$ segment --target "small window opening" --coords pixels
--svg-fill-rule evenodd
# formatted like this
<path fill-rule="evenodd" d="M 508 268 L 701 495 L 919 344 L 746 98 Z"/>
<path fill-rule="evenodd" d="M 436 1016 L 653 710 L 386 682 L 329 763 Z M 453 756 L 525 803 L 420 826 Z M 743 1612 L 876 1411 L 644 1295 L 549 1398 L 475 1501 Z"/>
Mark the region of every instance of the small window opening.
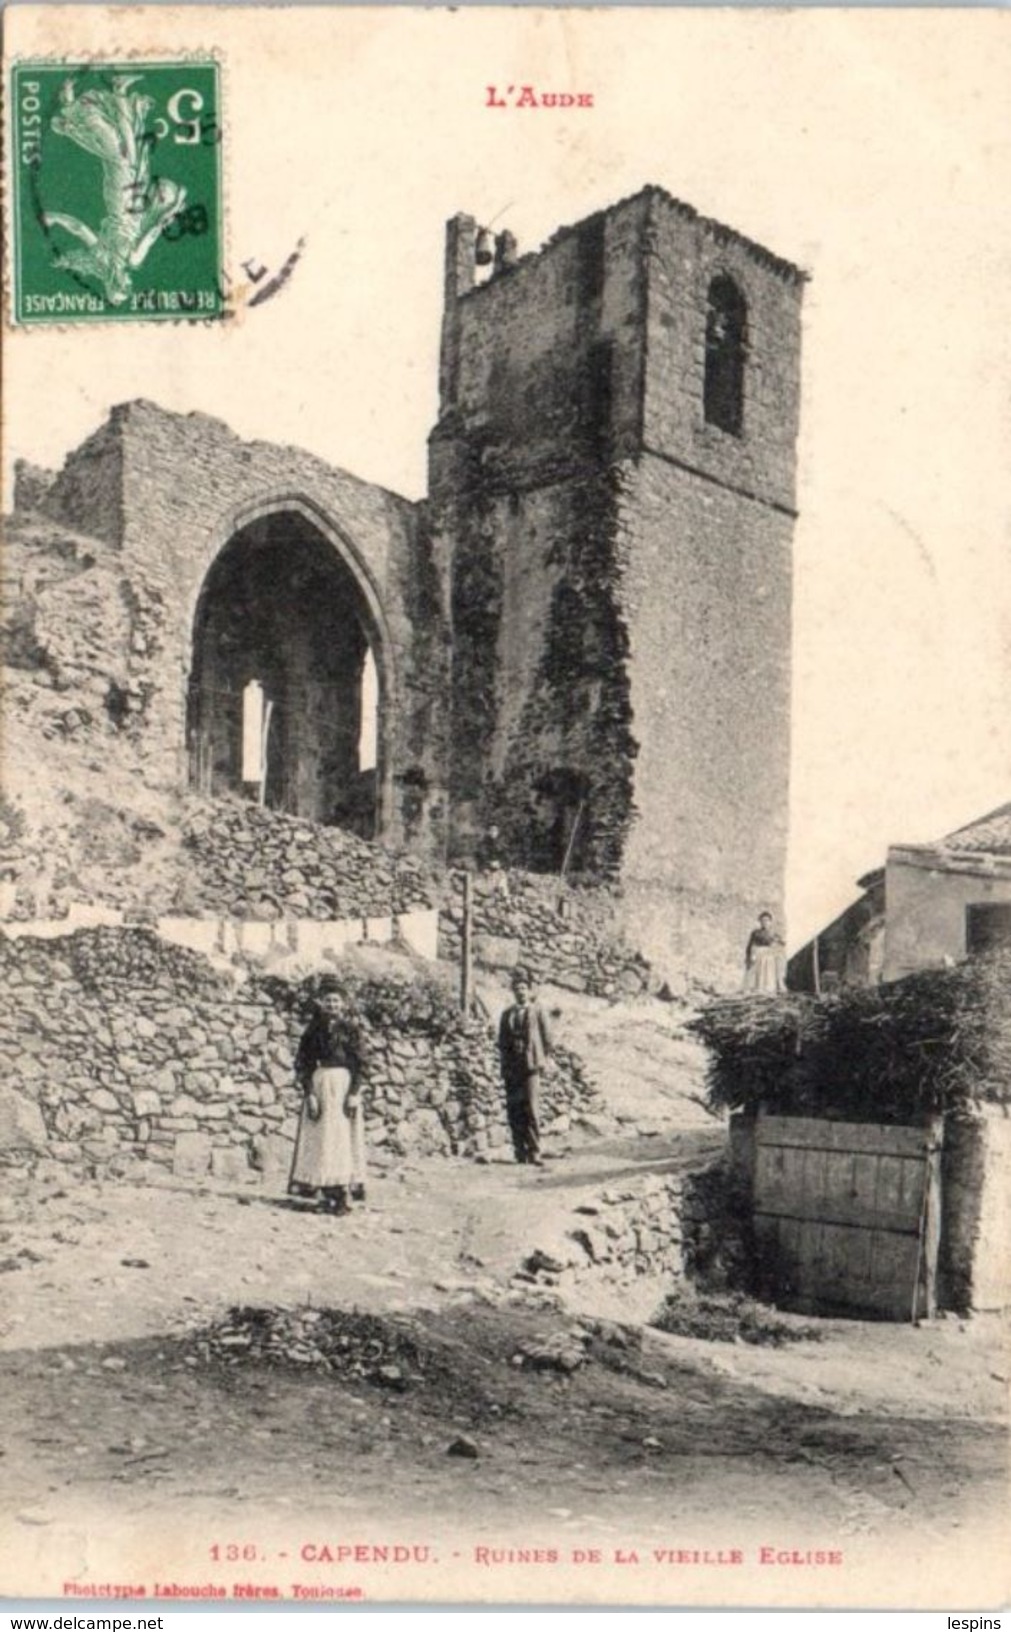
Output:
<path fill-rule="evenodd" d="M 268 748 L 275 703 L 268 695 L 261 681 L 254 678 L 247 683 L 242 692 L 241 729 L 241 779 L 258 803 L 265 804 L 267 800 Z"/>
<path fill-rule="evenodd" d="M 1011 903 L 979 903 L 968 905 L 966 909 L 966 951 L 971 955 L 990 953 L 1011 948 Z"/>
<path fill-rule="evenodd" d="M 705 345 L 704 420 L 735 436 L 741 435 L 743 421 L 744 376 L 747 339 L 746 302 L 735 282 L 727 276 L 719 276 L 711 282 L 708 294 Z"/>
<path fill-rule="evenodd" d="M 585 303 L 598 300 L 602 297 L 605 281 L 606 255 L 605 221 L 603 214 L 589 219 L 580 227 L 577 242 L 578 272 L 578 290 L 580 300 Z"/>

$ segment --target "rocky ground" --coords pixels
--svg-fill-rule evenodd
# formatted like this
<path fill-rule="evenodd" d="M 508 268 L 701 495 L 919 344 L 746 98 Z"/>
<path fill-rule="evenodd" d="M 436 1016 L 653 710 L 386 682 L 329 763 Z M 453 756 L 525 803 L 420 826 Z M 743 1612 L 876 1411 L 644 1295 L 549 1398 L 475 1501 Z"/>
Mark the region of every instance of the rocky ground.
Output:
<path fill-rule="evenodd" d="M 940 1567 L 999 1514 L 1006 1489 L 1006 1328 L 994 1319 L 942 1320 L 918 1329 L 853 1321 L 808 1321 L 759 1311 L 756 1343 L 664 1334 L 645 1324 L 670 1284 L 645 1274 L 620 1280 L 606 1262 L 576 1276 L 542 1265 L 579 1220 L 598 1224 L 623 1197 L 706 1164 L 724 1133 L 696 1102 L 698 1062 L 660 1005 L 609 1010 L 589 999 L 565 1006 L 564 1038 L 594 1053 L 618 1129 L 557 1139 L 542 1172 L 506 1162 L 413 1158 L 377 1175 L 365 1207 L 342 1221 L 321 1217 L 267 1188 L 169 1180 L 146 1186 L 13 1176 L 0 1210 L 0 1368 L 4 1429 L 1 1588 L 135 1585 L 328 1595 L 749 1601 L 835 1602 L 855 1588 L 873 1602 L 882 1557 L 914 1560 L 890 1592 L 909 1604 L 937 1596 Z M 970 1589 L 986 1596 L 985 1570 Z"/>

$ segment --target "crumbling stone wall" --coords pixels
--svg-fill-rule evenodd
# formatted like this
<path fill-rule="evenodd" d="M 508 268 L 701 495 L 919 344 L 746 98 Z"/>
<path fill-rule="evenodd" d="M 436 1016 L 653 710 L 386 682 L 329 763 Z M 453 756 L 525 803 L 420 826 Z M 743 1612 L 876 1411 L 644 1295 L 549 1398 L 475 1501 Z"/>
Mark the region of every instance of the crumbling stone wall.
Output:
<path fill-rule="evenodd" d="M 559 884 L 557 880 L 514 870 L 477 873 L 472 880 L 473 952 L 477 964 L 507 975 L 521 964 L 536 981 L 608 998 L 641 993 L 656 983 L 650 966 L 633 945 L 619 935 L 623 908 L 620 892 L 613 887 L 582 888 Z M 463 878 L 456 872 L 445 881 L 440 918 L 440 955 L 459 960 L 463 914 Z"/>
<path fill-rule="evenodd" d="M 306 1014 L 301 990 L 280 979 L 251 979 L 237 986 L 198 955 L 159 941 L 149 931 L 106 929 L 86 930 L 56 941 L 0 940 L 0 978 L 6 997 L 0 1020 L 0 1065 L 5 1083 L 0 1129 L 9 1129 L 7 1154 L 20 1149 L 138 1180 L 153 1172 L 244 1179 L 260 1174 L 281 1185 L 290 1166 L 299 1103 L 291 1066 Z M 450 1014 L 447 1000 L 431 987 L 394 979 L 371 991 L 349 974 L 346 989 L 367 1015 L 370 1007 L 384 1019 L 366 1028 L 366 1123 L 369 1148 L 379 1162 L 407 1152 L 474 1154 L 508 1144 L 494 1040 L 487 1025 Z M 562 1050 L 545 1082 L 546 1125 L 599 1104 L 578 1060 Z"/>
<path fill-rule="evenodd" d="M 98 538 L 73 533 L 39 515 L 16 517 L 5 533 L 2 660 L 9 670 L 4 697 L 6 724 L 17 724 L 19 714 L 35 711 L 31 727 L 52 740 L 77 734 L 81 743 L 114 734 L 121 744 L 130 744 L 135 771 L 149 784 L 163 782 L 176 766 L 176 756 L 170 755 L 167 764 L 145 732 L 147 703 L 156 690 L 164 656 L 162 599 L 155 573 L 140 563 L 129 577 L 117 552 Z"/>
<path fill-rule="evenodd" d="M 399 843 L 408 831 L 418 849 L 440 853 L 445 820 L 447 643 L 443 570 L 421 526 L 419 506 L 349 475 L 300 450 L 263 443 L 244 443 L 219 421 L 202 414 L 171 414 L 145 401 L 115 407 L 107 423 L 69 457 L 41 500 L 46 516 L 82 532 L 92 532 L 118 551 L 124 580 L 141 577 L 159 597 L 157 670 L 144 706 L 147 746 L 182 787 L 188 778 L 186 714 L 194 618 L 201 588 L 217 556 L 241 529 L 261 517 L 290 514 L 312 528 L 352 574 L 363 601 L 380 676 L 382 698 L 379 772 L 380 836 Z M 418 787 L 426 791 L 422 811 L 418 808 Z"/>
<path fill-rule="evenodd" d="M 24 459 L 17 459 L 14 465 L 14 507 L 17 512 L 35 511 L 42 509 L 55 480 L 55 473 L 36 465 Z"/>
<path fill-rule="evenodd" d="M 493 828 L 501 862 L 551 874 L 567 867 L 622 883 L 626 930 L 667 980 L 735 981 L 744 939 L 759 907 L 781 913 L 788 786 L 791 547 L 798 420 L 801 272 L 775 255 L 654 188 L 648 189 L 558 233 L 535 255 L 501 255 L 489 281 L 476 281 L 476 222 L 457 216 L 448 230 L 438 422 L 430 440 L 430 499 L 418 506 L 289 447 L 243 442 L 218 421 L 138 402 L 120 406 L 54 477 L 25 468 L 17 490 L 52 522 L 93 534 L 92 560 L 14 619 L 12 650 L 57 690 L 72 672 L 58 639 L 61 622 L 77 627 L 91 587 L 116 582 L 117 608 L 103 592 L 97 623 L 116 651 L 90 667 L 93 701 L 50 709 L 53 736 L 95 736 L 96 718 L 133 746 L 142 784 L 180 789 L 202 770 L 203 712 L 214 713 L 217 633 L 241 631 L 222 685 L 233 709 L 246 660 L 266 661 L 277 627 L 244 649 L 241 605 L 208 622 L 207 680 L 186 720 L 196 614 L 214 564 L 280 529 L 274 564 L 306 537 L 340 562 L 356 627 L 329 676 L 304 629 L 293 637 L 293 735 L 317 722 L 280 779 L 298 813 L 329 819 L 342 782 L 356 779 L 355 715 L 365 638 L 377 659 L 381 701 L 376 793 L 379 837 L 428 857 L 487 862 Z M 709 297 L 714 280 L 731 280 L 741 303 L 742 411 L 730 430 L 706 417 Z M 348 719 L 333 733 L 323 691 L 351 689 Z M 233 716 L 210 745 L 220 760 L 222 730 L 234 759 Z"/>

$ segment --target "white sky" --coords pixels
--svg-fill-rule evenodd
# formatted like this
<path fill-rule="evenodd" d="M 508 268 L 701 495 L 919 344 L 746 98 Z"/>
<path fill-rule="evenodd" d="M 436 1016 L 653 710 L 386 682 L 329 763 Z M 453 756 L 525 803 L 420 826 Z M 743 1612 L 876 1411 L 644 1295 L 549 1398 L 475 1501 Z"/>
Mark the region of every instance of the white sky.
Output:
<path fill-rule="evenodd" d="M 276 268 L 304 234 L 307 250 L 287 290 L 225 330 L 147 326 L 6 335 L 6 452 L 56 466 L 116 402 L 143 395 L 175 409 L 213 412 L 243 435 L 296 444 L 415 498 L 425 490 L 425 439 L 435 417 L 444 220 L 460 209 L 514 230 L 523 248 L 652 181 L 808 269 L 795 590 L 795 684 L 789 938 L 794 945 L 851 899 L 856 875 L 881 861 L 888 842 L 928 840 L 1011 798 L 1011 246 L 1005 216 L 1011 184 L 1011 16 L 1004 12 L 436 11 L 123 9 L 119 10 L 8 10 L 8 51 L 169 53 L 215 47 L 224 61 L 230 271 L 250 257 Z M 594 92 L 594 110 L 497 112 L 483 106 L 489 82 Z"/>

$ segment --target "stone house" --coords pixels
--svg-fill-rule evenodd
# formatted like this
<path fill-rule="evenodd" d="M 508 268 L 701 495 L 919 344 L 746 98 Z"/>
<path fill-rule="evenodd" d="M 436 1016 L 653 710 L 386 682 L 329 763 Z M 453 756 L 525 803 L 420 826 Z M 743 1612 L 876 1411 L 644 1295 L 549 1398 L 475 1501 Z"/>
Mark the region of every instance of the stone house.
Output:
<path fill-rule="evenodd" d="M 519 255 L 510 233 L 494 236 L 465 215 L 448 222 L 437 425 L 431 430 L 428 497 L 413 503 L 294 448 L 240 440 L 223 422 L 138 401 L 119 406 L 54 475 L 21 465 L 15 501 L 118 551 L 128 597 L 132 569 L 144 579 L 147 616 L 141 708 L 146 751 L 175 783 L 210 795 L 242 791 L 273 807 L 452 863 L 484 862 L 491 832 L 498 863 L 617 882 L 636 943 L 663 968 L 717 976 L 737 970 L 741 930 L 759 901 L 781 914 L 787 830 L 792 542 L 795 514 L 803 273 L 784 260 L 651 186 Z"/>
<path fill-rule="evenodd" d="M 881 979 L 884 955 L 885 917 L 885 869 L 879 868 L 857 880 L 862 894 L 835 919 L 794 953 L 787 964 L 787 985 L 790 990 L 815 994 L 830 992 L 844 986 L 874 985 Z"/>
<path fill-rule="evenodd" d="M 932 844 L 890 846 L 884 866 L 858 880 L 863 894 L 835 920 L 794 954 L 787 968 L 790 989 L 807 992 L 896 980 L 921 969 L 955 963 L 972 954 L 1011 945 L 1011 805 L 1005 805 Z"/>
<path fill-rule="evenodd" d="M 883 979 L 894 980 L 917 969 L 957 961 L 971 954 L 1011 945 L 1011 803 L 954 832 L 933 845 L 890 846 L 884 875 L 887 905 Z"/>

